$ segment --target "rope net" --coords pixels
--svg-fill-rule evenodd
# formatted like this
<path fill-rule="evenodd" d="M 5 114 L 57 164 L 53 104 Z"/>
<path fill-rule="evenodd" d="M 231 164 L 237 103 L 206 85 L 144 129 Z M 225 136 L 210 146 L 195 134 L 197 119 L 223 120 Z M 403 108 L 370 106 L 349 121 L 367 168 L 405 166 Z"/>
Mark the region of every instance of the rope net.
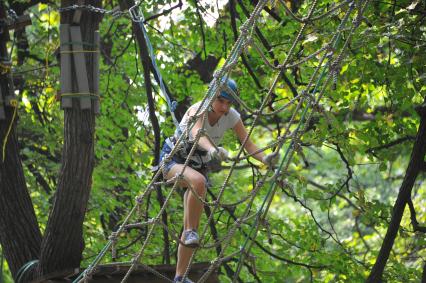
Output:
<path fill-rule="evenodd" d="M 219 187 L 209 188 L 207 199 L 201 198 L 193 188 L 189 188 L 205 206 L 208 217 L 201 222 L 200 235 L 200 247 L 195 249 L 183 278 L 186 278 L 197 255 L 204 260 L 212 263 L 197 282 L 205 282 L 211 273 L 225 263 L 236 259 L 233 282 L 237 281 L 244 265 L 254 265 L 253 257 L 250 253 L 260 229 L 269 230 L 267 215 L 274 197 L 278 189 L 284 191 L 290 196 L 294 194 L 288 180 L 290 164 L 295 153 L 299 150 L 302 137 L 316 111 L 321 111 L 320 102 L 330 84 L 336 83 L 344 55 L 355 31 L 363 19 L 363 15 L 369 0 L 348 0 L 328 9 L 318 8 L 318 0 L 312 1 L 306 15 L 302 17 L 295 15 L 282 0 L 272 3 L 276 9 L 284 9 L 286 13 L 300 28 L 290 47 L 284 54 L 282 63 L 271 63 L 265 54 L 271 50 L 262 51 L 255 33 L 261 18 L 267 16 L 262 12 L 269 1 L 260 0 L 248 18 L 240 27 L 240 34 L 222 68 L 216 71 L 207 91 L 194 117 L 190 120 L 186 131 L 182 133 L 171 152 L 163 161 L 168 162 L 184 145 L 189 136 L 189 132 L 198 119 L 202 119 L 204 125 L 206 121 L 205 113 L 217 95 L 223 89 L 232 94 L 244 110 L 253 115 L 253 120 L 248 129 L 248 135 L 232 158 L 222 183 Z M 169 278 L 147 265 L 148 260 L 162 254 L 162 249 L 158 248 L 158 254 L 147 254 L 148 245 L 162 246 L 155 234 L 164 230 L 176 243 L 183 244 L 180 240 L 179 231 L 181 224 L 167 225 L 162 221 L 162 213 L 168 209 L 175 211 L 175 207 L 170 208 L 170 201 L 178 192 L 178 182 L 183 179 L 183 175 L 197 147 L 197 143 L 202 136 L 208 136 L 202 127 L 194 138 L 194 143 L 181 172 L 171 179 L 166 181 L 161 180 L 164 168 L 163 162 L 150 182 L 137 198 L 135 203 L 117 230 L 109 235 L 109 240 L 90 265 L 74 282 L 84 282 L 91 277 L 102 260 L 111 249 L 112 261 L 108 264 L 124 264 L 115 261 L 118 251 L 133 259 L 125 263 L 132 265 L 121 281 L 125 283 L 136 266 L 142 266 L 160 278 L 172 282 Z M 281 135 L 273 142 L 258 151 L 272 149 L 276 152 L 280 152 L 282 157 L 277 168 L 258 172 L 253 187 L 248 193 L 232 203 L 226 201 L 227 188 L 231 193 L 237 165 L 257 153 L 244 154 L 244 146 L 263 117 L 277 115 L 284 111 L 289 112 L 289 119 Z M 232 73 L 242 56 L 257 54 L 262 61 L 274 74 L 268 89 L 263 96 L 259 107 L 253 109 L 226 86 L 226 80 Z M 268 111 L 267 107 L 286 71 L 296 67 L 311 70 L 309 79 L 303 90 L 283 105 L 276 105 L 275 110 Z M 295 56 L 296 50 L 300 46 L 308 28 L 323 24 L 329 18 L 336 15 L 340 16 L 340 24 L 324 46 L 301 59 Z M 158 207 L 153 218 L 147 218 L 143 213 L 143 207 L 152 192 L 161 188 L 165 188 L 166 196 L 162 205 Z M 143 236 L 132 241 L 136 249 L 133 253 L 125 254 L 128 247 L 119 246 L 120 236 L 133 229 L 140 229 L 144 231 Z M 210 233 L 212 225 L 226 226 L 227 232 L 222 235 Z M 133 6 L 131 19 L 142 24 L 143 17 L 138 17 Z M 228 223 L 223 223 L 220 217 L 214 217 L 224 212 L 229 214 Z"/>

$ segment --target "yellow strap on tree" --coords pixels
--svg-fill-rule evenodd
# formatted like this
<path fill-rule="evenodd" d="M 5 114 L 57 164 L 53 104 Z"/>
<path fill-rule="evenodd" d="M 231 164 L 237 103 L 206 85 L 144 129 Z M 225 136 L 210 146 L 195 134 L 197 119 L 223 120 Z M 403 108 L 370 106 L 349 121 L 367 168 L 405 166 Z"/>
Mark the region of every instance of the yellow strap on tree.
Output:
<path fill-rule="evenodd" d="M 90 93 L 82 92 L 80 93 L 65 93 L 59 94 L 63 97 L 75 98 L 82 97 L 99 98 L 100 98 L 99 94 L 94 93 Z"/>
<path fill-rule="evenodd" d="M 99 53 L 99 50 L 72 50 L 68 51 L 64 50 L 66 51 L 61 51 L 58 53 L 62 54 L 66 54 L 81 53 Z"/>

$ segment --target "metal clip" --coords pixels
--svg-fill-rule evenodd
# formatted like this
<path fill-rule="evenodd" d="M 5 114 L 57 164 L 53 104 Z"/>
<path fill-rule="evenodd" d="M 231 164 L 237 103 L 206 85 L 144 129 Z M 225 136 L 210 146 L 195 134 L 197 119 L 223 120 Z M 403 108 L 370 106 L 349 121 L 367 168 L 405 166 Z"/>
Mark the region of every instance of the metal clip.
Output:
<path fill-rule="evenodd" d="M 130 7 L 128 11 L 129 11 L 130 16 L 132 20 L 132 21 L 137 22 L 142 22 L 145 20 L 140 8 L 140 3 L 141 2 L 137 1 L 134 6 Z"/>
<path fill-rule="evenodd" d="M 13 9 L 9 9 L 8 12 L 9 17 L 12 18 L 15 22 L 18 18 L 18 15 L 17 14 Z"/>

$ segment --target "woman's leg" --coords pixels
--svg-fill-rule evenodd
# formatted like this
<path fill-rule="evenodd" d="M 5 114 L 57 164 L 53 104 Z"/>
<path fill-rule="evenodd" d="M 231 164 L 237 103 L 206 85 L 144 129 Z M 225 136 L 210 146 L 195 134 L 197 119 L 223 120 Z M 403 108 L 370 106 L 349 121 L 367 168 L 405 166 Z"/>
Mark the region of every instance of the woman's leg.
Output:
<path fill-rule="evenodd" d="M 198 228 L 203 209 L 203 204 L 193 192 L 189 189 L 187 189 L 184 195 L 184 231 Z M 183 174 L 184 178 L 179 185 L 186 187 L 191 186 L 194 191 L 203 199 L 204 199 L 206 192 L 206 179 L 201 173 L 187 166 Z M 182 276 L 185 272 L 188 266 L 191 255 L 192 255 L 193 249 L 179 244 L 178 251 L 178 260 L 176 268 L 176 276 Z M 180 174 L 183 168 L 183 164 L 175 164 L 170 170 L 167 175 L 167 179 L 173 178 L 176 174 Z M 181 239 L 183 241 L 185 240 L 183 232 Z"/>

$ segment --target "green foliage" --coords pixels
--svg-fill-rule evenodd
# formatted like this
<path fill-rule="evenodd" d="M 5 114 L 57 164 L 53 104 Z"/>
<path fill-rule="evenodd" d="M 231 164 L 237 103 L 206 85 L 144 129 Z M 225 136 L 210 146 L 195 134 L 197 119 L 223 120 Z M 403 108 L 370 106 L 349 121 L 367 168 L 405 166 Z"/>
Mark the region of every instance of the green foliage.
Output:
<path fill-rule="evenodd" d="M 369 25 L 363 21 L 350 46 L 349 55 L 342 63 L 336 89 L 328 88 L 321 103 L 322 112 L 314 113 L 313 123 L 301 139 L 302 150 L 296 153 L 286 178 L 290 186 L 278 188 L 271 205 L 267 225 L 262 226 L 250 253 L 255 262 L 248 260 L 240 276 L 243 282 L 254 282 L 257 275 L 263 282 L 332 282 L 363 282 L 375 260 L 390 219 L 393 204 L 410 156 L 412 139 L 387 147 L 392 141 L 415 136 L 419 122 L 413 107 L 421 103 L 426 94 L 425 52 L 424 3 L 403 1 L 397 3 L 374 2 L 369 6 L 365 15 Z M 139 52 L 128 17 L 113 19 L 106 16 L 101 25 L 103 56 L 101 64 L 101 113 L 96 122 L 95 170 L 92 179 L 92 190 L 84 228 L 86 242 L 83 265 L 87 265 L 105 244 L 111 232 L 116 230 L 129 210 L 135 203 L 134 198 L 144 192 L 151 178 L 155 139 L 149 116 Z M 34 22 L 26 31 L 30 54 L 17 69 L 17 73 L 34 68 L 47 67 L 39 70 L 23 73 L 26 85 L 19 94 L 21 98 L 18 129 L 27 183 L 41 228 L 45 227 L 54 195 L 61 160 L 63 116 L 55 97 L 59 84 L 59 70 L 54 52 L 59 45 L 58 29 L 59 17 L 56 7 L 39 4 L 30 10 Z M 187 63 L 195 54 L 210 55 L 222 60 L 229 54 L 234 40 L 228 7 L 221 8 L 214 26 L 203 21 L 203 34 L 194 1 L 190 1 L 182 8 L 148 22 L 148 30 L 164 80 L 178 102 L 190 96 L 194 103 L 202 98 L 207 88 L 197 72 L 188 68 Z M 413 233 L 407 209 L 386 272 L 386 282 L 418 281 L 421 277 L 425 243 L 424 236 Z M 250 46 L 246 59 L 260 84 L 259 89 L 241 59 L 232 74 L 239 84 L 242 99 L 252 108 L 259 108 L 274 75 Z M 282 19 L 280 23 L 265 13 L 258 26 L 279 63 L 283 62 L 300 27 L 277 5 L 272 10 Z M 223 196 L 224 203 L 231 204 L 248 195 L 265 170 L 256 160 L 235 171 Z M 328 43 L 343 16 L 343 11 L 308 28 L 296 52 L 300 60 Z M 265 117 L 254 131 L 254 141 L 260 146 L 265 146 L 282 134 L 294 110 L 294 106 L 274 117 Z M 147 234 L 147 226 L 120 235 L 118 261 L 130 260 L 140 249 Z M 163 139 L 175 132 L 164 98 L 160 96 L 158 87 L 154 82 L 155 108 Z M 296 92 L 302 91 L 319 60 L 315 57 L 300 68 L 290 70 L 285 73 Z M 145 253 L 144 263 L 155 264 L 163 263 L 163 231 L 158 227 Z M 167 211 L 173 233 L 180 233 L 183 211 L 181 193 L 172 193 Z M 243 204 L 230 211 L 222 208 L 214 216 L 220 239 L 228 232 L 234 222 L 233 215 L 240 215 L 245 208 Z M 426 188 L 421 175 L 414 189 L 413 198 L 419 223 L 426 223 L 425 202 Z M 266 110 L 277 109 L 294 97 L 293 90 L 281 79 L 275 91 L 276 96 Z M 161 208 L 154 192 L 133 221 L 145 221 L 155 216 Z M 239 250 L 253 222 L 240 227 L 225 254 Z M 144 1 L 141 6 L 148 17 L 162 10 L 173 1 Z M 218 194 L 227 173 L 226 169 L 210 176 L 214 195 Z M 241 1 L 245 8 L 237 3 L 238 27 L 245 21 L 244 9 L 253 10 L 252 1 Z M 240 145 L 232 134 L 224 138 L 225 147 L 235 156 Z M 213 249 L 198 252 L 197 261 L 212 261 L 217 255 Z M 267 183 L 254 202 L 253 213 L 261 205 L 271 184 Z M 324 12 L 339 1 L 326 0 L 318 4 Z M 306 15 L 311 4 L 308 0 L 298 9 L 298 15 Z M 202 14 L 217 12 L 217 7 L 204 2 L 206 10 Z M 254 118 L 242 111 L 246 126 L 250 125 Z M 231 282 L 222 267 L 221 282 Z M 176 241 L 170 237 L 172 256 L 176 251 Z M 170 194 L 170 186 L 161 189 L 164 195 Z M 231 259 L 229 266 L 235 270 L 237 263 Z M 260 36 L 255 36 L 255 42 L 261 47 Z M 212 242 L 212 235 L 208 231 L 208 239 Z M 132 242 L 131 248 L 121 250 Z M 17 58 L 19 49 L 12 55 Z"/>

